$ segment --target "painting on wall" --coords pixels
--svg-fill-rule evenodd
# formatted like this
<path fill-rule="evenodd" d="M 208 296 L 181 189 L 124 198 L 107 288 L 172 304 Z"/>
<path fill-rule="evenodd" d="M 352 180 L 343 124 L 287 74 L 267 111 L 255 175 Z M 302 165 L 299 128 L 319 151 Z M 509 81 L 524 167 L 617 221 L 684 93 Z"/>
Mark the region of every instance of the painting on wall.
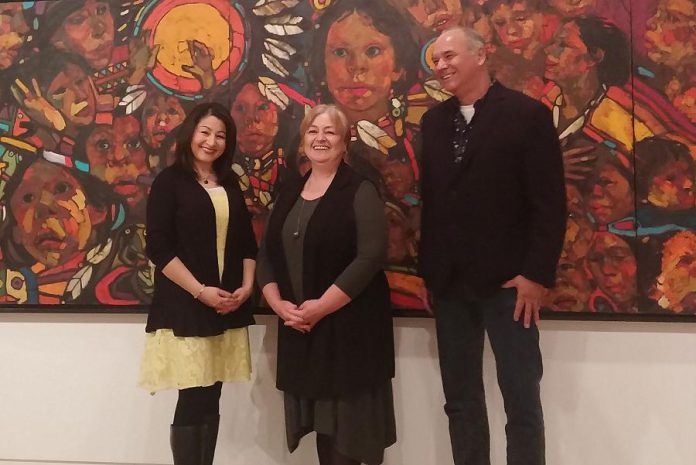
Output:
<path fill-rule="evenodd" d="M 157 173 L 172 163 L 176 132 L 189 109 L 201 101 L 215 100 L 227 106 L 238 128 L 234 166 L 259 240 L 282 181 L 306 173 L 309 162 L 297 151 L 299 122 L 307 109 L 319 103 L 336 103 L 352 123 L 348 163 L 380 186 L 388 222 L 388 247 L 385 265 L 395 308 L 423 310 L 418 296 L 423 284 L 416 274 L 420 214 L 419 175 L 420 160 L 419 123 L 424 112 L 450 97 L 433 77 L 431 51 L 434 38 L 446 28 L 462 25 L 476 29 L 486 41 L 490 68 L 498 81 L 545 103 L 553 115 L 563 153 L 570 216 L 556 285 L 547 298 L 547 315 L 633 318 L 696 315 L 696 7 L 692 0 L 207 0 L 56 0 L 0 3 L 0 305 L 4 311 L 145 311 L 153 289 L 153 267 L 145 255 L 144 213 L 149 187 Z"/>

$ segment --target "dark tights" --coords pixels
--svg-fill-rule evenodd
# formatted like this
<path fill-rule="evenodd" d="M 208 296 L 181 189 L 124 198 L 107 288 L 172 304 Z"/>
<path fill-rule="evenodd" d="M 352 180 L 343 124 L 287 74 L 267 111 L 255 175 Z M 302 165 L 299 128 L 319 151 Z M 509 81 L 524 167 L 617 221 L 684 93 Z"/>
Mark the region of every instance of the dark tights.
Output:
<path fill-rule="evenodd" d="M 344 455 L 337 451 L 333 440 L 331 436 L 323 434 L 317 434 L 317 452 L 319 459 L 320 465 L 360 465 L 360 462 Z"/>
<path fill-rule="evenodd" d="M 222 383 L 218 382 L 213 385 L 205 387 L 197 387 L 179 390 L 179 394 L 173 422 L 173 426 L 185 426 L 200 425 L 205 423 L 206 418 L 219 415 L 219 401 L 221 393 Z"/>

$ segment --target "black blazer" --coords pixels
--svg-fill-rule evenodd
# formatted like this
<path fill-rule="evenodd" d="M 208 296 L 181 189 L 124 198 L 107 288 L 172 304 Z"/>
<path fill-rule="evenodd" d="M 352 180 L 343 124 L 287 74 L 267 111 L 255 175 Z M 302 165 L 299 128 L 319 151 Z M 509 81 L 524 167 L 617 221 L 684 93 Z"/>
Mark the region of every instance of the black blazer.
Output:
<path fill-rule="evenodd" d="M 243 275 L 243 258 L 255 259 L 257 248 L 248 213 L 235 175 L 231 175 L 223 186 L 227 193 L 229 204 L 229 223 L 226 241 L 223 276 L 220 281 L 217 260 L 215 211 L 208 193 L 192 176 L 172 166 L 162 171 L 153 182 L 147 204 L 146 245 L 147 255 L 155 265 L 155 278 L 154 293 L 146 328 L 147 333 L 164 328 L 173 329 L 176 336 L 209 336 L 221 334 L 227 329 L 245 326 L 254 323 L 252 302 L 247 301 L 237 310 L 226 315 L 220 315 L 194 298 L 185 290 L 165 277 L 160 270 L 177 256 L 201 283 L 233 291 L 241 286 Z"/>
<path fill-rule="evenodd" d="M 455 164 L 452 143 L 455 130 L 454 117 L 460 106 L 455 96 L 430 109 L 422 118 L 422 219 L 419 258 L 419 271 L 430 291 L 436 294 L 463 288 L 477 296 L 491 295 L 506 281 L 519 274 L 546 287 L 553 287 L 555 280 L 555 271 L 565 234 L 566 202 L 562 158 L 558 139 L 549 110 L 537 101 L 494 82 L 484 98 L 478 102 L 463 162 Z"/>

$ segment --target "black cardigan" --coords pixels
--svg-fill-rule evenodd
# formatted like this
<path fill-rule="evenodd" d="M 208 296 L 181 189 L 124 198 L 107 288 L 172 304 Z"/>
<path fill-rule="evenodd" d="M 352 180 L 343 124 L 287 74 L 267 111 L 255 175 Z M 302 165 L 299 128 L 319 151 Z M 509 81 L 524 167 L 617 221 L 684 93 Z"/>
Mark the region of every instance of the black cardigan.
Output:
<path fill-rule="evenodd" d="M 477 104 L 464 160 L 455 164 L 452 143 L 455 131 L 454 114 L 460 111 L 458 99 L 453 97 L 426 112 L 421 123 L 422 147 L 422 203 L 419 271 L 429 290 L 437 294 L 446 293 L 463 284 L 474 294 L 484 296 L 495 293 L 504 282 L 519 274 L 546 287 L 554 286 L 556 265 L 561 251 L 565 233 L 566 201 L 561 150 L 549 110 L 540 103 L 522 94 L 495 83 Z"/>
<path fill-rule="evenodd" d="M 362 392 L 394 376 L 394 347 L 389 288 L 384 272 L 380 269 L 358 296 L 342 308 L 319 321 L 309 333 L 301 333 L 284 325 L 279 320 L 277 383 L 279 389 L 304 397 L 315 398 L 343 397 Z M 308 222 L 303 247 L 303 291 L 305 299 L 317 299 L 334 283 L 336 279 L 355 258 L 357 253 L 357 232 L 353 205 L 356 191 L 365 178 L 343 163 Z M 281 233 L 286 217 L 302 191 L 304 181 L 288 184 L 280 193 L 270 218 L 265 241 L 271 266 L 282 297 L 286 300 L 295 301 L 286 262 Z"/>
<path fill-rule="evenodd" d="M 169 167 L 162 171 L 153 182 L 147 204 L 146 247 L 147 255 L 156 267 L 153 299 L 146 328 L 147 333 L 164 328 L 173 329 L 175 336 L 210 336 L 222 334 L 226 329 L 242 327 L 253 324 L 253 304 L 248 300 L 237 310 L 226 315 L 220 315 L 194 298 L 191 294 L 164 276 L 161 269 L 177 256 L 194 276 L 203 284 L 233 291 L 241 286 L 243 277 L 243 259 L 255 259 L 257 248 L 248 213 L 235 175 L 231 175 L 223 186 L 227 194 L 229 205 L 229 221 L 225 251 L 223 276 L 220 281 L 217 260 L 215 211 L 208 193 L 191 175 L 175 167 Z"/>

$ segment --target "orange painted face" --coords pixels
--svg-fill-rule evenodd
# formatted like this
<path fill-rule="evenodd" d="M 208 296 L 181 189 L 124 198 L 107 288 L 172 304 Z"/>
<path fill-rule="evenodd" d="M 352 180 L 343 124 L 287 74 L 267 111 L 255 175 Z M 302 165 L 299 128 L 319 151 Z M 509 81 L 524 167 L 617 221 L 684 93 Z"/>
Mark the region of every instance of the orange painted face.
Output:
<path fill-rule="evenodd" d="M 396 62 L 394 49 L 390 38 L 376 29 L 369 17 L 359 13 L 352 13 L 331 25 L 328 33 L 324 55 L 327 87 L 338 105 L 352 121 L 363 119 L 375 121 L 387 113 L 392 84 L 401 77 L 402 71 Z"/>
<path fill-rule="evenodd" d="M 242 154 L 254 156 L 262 156 L 271 149 L 279 128 L 278 123 L 278 109 L 276 105 L 263 97 L 255 85 L 249 83 L 244 85 L 235 98 L 231 110 L 231 115 L 237 128 L 237 146 Z"/>
<path fill-rule="evenodd" d="M 659 168 L 653 176 L 648 195 L 648 200 L 650 204 L 669 210 L 684 210 L 692 208 L 696 206 L 693 168 L 685 160 L 678 160 L 667 163 Z"/>
<path fill-rule="evenodd" d="M 546 299 L 546 305 L 554 311 L 577 312 L 585 310 L 591 294 L 592 290 L 589 279 L 586 274 L 581 261 L 576 261 L 568 260 L 567 256 L 562 256 L 558 264 L 556 284 L 549 294 Z"/>
<path fill-rule="evenodd" d="M 105 212 L 90 205 L 89 201 L 82 185 L 66 168 L 39 159 L 25 171 L 19 186 L 11 196 L 10 203 L 12 214 L 16 223 L 13 230 L 13 238 L 19 244 L 38 262 L 53 267 L 62 265 L 74 257 L 76 253 L 84 250 L 91 238 L 94 226 L 102 222 L 105 217 Z"/>
<path fill-rule="evenodd" d="M 24 17 L 21 3 L 13 3 L 11 4 L 0 4 L 0 70 L 6 69 L 16 62 L 20 50 L 25 41 L 29 28 Z"/>
<path fill-rule="evenodd" d="M 145 104 L 143 111 L 143 120 L 144 130 L 143 137 L 150 147 L 155 148 L 160 148 L 165 138 L 185 120 L 185 112 L 178 99 L 172 96 L 158 95 L 156 97 Z"/>
<path fill-rule="evenodd" d="M 648 56 L 657 63 L 664 64 L 673 68 L 678 68 L 696 57 L 696 4 L 691 0 L 660 0 L 656 12 L 647 22 L 648 29 L 645 34 L 645 45 Z"/>
<path fill-rule="evenodd" d="M 591 56 L 587 47 L 581 37 L 579 27 L 571 21 L 564 24 L 555 34 L 552 43 L 546 47 L 545 78 L 559 82 L 574 80 L 589 73 L 592 69 L 596 68 L 597 60 Z"/>
<path fill-rule="evenodd" d="M 52 43 L 58 48 L 82 56 L 95 69 L 100 69 L 110 63 L 113 49 L 114 33 L 114 21 L 108 2 L 96 0 L 85 0 L 83 7 L 69 15 L 53 36 Z"/>
<path fill-rule="evenodd" d="M 599 288 L 604 292 L 620 307 L 626 308 L 631 306 L 636 297 L 637 289 L 636 275 L 637 271 L 637 264 L 635 256 L 627 243 L 616 235 L 606 232 L 596 233 L 587 257 L 589 268 Z"/>
<path fill-rule="evenodd" d="M 415 178 L 412 167 L 408 164 L 397 160 L 389 160 L 380 169 L 382 175 L 382 179 L 387 190 L 394 199 L 399 200 L 414 189 L 415 185 Z"/>
<path fill-rule="evenodd" d="M 46 92 L 48 100 L 63 114 L 66 119 L 79 126 L 85 126 L 93 123 L 97 110 L 97 102 L 96 91 L 91 77 L 86 74 L 84 70 L 74 63 L 66 63 L 64 67 L 51 81 Z"/>
<path fill-rule="evenodd" d="M 676 234 L 666 242 L 663 249 L 661 274 L 657 278 L 657 285 L 653 296 L 661 307 L 679 313 L 686 311 L 696 312 L 696 235 L 691 231 L 683 231 Z"/>
<path fill-rule="evenodd" d="M 85 150 L 93 173 L 98 177 L 114 187 L 115 192 L 122 196 L 130 206 L 136 205 L 145 199 L 146 187 L 138 182 L 138 176 L 149 174 L 149 170 L 146 153 L 140 138 L 140 123 L 134 116 L 123 116 L 115 119 L 112 126 L 97 126 L 87 138 Z"/>
<path fill-rule="evenodd" d="M 537 50 L 540 45 L 539 38 L 542 26 L 542 14 L 529 8 L 528 4 L 525 0 L 521 0 L 510 5 L 502 3 L 493 12 L 490 20 L 502 45 L 516 54 L 524 54 L 525 52 Z"/>

